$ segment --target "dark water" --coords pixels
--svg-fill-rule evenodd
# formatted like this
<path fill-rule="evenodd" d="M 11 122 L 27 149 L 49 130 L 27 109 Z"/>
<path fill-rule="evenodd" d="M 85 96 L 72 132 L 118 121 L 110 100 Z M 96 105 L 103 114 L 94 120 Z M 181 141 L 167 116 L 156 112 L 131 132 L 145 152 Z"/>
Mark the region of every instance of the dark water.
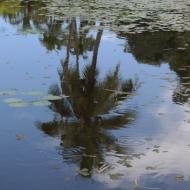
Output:
<path fill-rule="evenodd" d="M 5 190 L 26 190 L 58 189 L 71 190 L 98 189 L 105 190 L 109 189 L 118 190 L 135 189 L 190 190 L 190 107 L 189 103 L 190 91 L 190 40 L 188 2 L 182 1 L 151 1 L 146 6 L 146 1 L 136 2 L 114 1 L 92 2 L 80 1 L 76 3 L 72 1 L 24 1 L 14 0 L 12 1 L 0 1 L 0 122 L 1 126 L 0 135 L 0 189 Z"/>

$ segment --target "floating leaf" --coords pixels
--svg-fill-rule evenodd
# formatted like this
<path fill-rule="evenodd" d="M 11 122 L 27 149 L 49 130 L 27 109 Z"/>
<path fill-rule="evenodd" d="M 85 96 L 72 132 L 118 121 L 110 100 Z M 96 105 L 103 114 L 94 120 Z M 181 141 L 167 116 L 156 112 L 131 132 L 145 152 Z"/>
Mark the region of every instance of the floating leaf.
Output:
<path fill-rule="evenodd" d="M 19 102 L 15 102 L 9 103 L 7 104 L 11 107 L 27 107 L 29 105 L 25 102 L 21 101 Z"/>
<path fill-rule="evenodd" d="M 11 107 L 25 107 L 29 105 L 26 103 L 26 102 L 21 99 L 17 98 L 7 98 L 9 99 L 5 99 L 4 102 L 6 103 Z"/>
<path fill-rule="evenodd" d="M 44 99 L 47 100 L 52 101 L 59 100 L 60 100 L 64 97 L 53 95 L 50 94 L 50 95 L 45 96 Z"/>
<path fill-rule="evenodd" d="M 7 98 L 9 99 L 5 99 L 4 102 L 9 104 L 18 102 L 22 102 L 24 100 L 17 98 Z"/>
<path fill-rule="evenodd" d="M 35 100 L 37 101 L 33 101 L 32 104 L 32 105 L 37 106 L 48 106 L 52 104 L 48 101 L 46 100 Z"/>

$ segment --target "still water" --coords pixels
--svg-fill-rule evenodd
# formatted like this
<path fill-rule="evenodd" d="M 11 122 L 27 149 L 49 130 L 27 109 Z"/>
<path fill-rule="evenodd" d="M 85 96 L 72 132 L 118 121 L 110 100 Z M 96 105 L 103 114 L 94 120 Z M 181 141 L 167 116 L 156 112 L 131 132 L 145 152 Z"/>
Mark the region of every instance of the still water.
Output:
<path fill-rule="evenodd" d="M 96 1 L 92 2 L 84 1 L 39 0 L 37 1 L 14 0 L 10 1 L 0 1 L 0 122 L 1 126 L 0 135 L 0 189 L 5 190 L 44 190 L 62 189 L 67 190 L 98 190 L 131 190 L 135 189 L 190 190 L 190 101 L 190 20 L 188 16 L 190 8 L 188 2 L 182 0 L 164 1 L 143 1 L 139 2 L 133 1 Z"/>

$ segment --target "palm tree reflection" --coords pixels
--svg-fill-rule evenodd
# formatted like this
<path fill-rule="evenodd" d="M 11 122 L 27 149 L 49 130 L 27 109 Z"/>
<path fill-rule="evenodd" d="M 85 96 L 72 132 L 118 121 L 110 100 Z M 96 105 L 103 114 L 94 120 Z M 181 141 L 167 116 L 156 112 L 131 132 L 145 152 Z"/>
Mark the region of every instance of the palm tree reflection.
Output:
<path fill-rule="evenodd" d="M 54 95 L 66 95 L 70 98 L 64 98 L 61 100 L 52 102 L 50 109 L 57 113 L 53 121 L 39 124 L 39 128 L 44 131 L 47 135 L 54 136 L 60 136 L 61 142 L 60 154 L 63 155 L 64 160 L 74 162 L 80 164 L 80 169 L 87 168 L 90 176 L 94 168 L 101 168 L 104 161 L 104 154 L 107 152 L 113 151 L 117 153 L 123 153 L 126 149 L 117 143 L 117 139 L 112 135 L 110 131 L 122 127 L 130 121 L 134 114 L 128 111 L 119 112 L 118 105 L 118 101 L 124 101 L 132 93 L 135 88 L 135 86 L 132 80 L 122 80 L 119 73 L 119 65 L 116 65 L 115 69 L 107 74 L 101 81 L 99 75 L 99 71 L 97 67 L 97 62 L 98 52 L 103 31 L 99 30 L 94 41 L 92 58 L 91 63 L 85 66 L 82 72 L 80 72 L 78 55 L 79 49 L 75 51 L 75 59 L 76 63 L 74 66 L 70 66 L 71 37 L 75 32 L 71 31 L 76 29 L 76 27 L 72 27 L 72 21 L 71 21 L 67 46 L 66 57 L 64 61 L 61 61 L 61 67 L 59 71 L 60 84 L 51 86 L 48 92 Z M 75 49 L 77 49 L 79 45 L 78 40 L 75 40 Z"/>

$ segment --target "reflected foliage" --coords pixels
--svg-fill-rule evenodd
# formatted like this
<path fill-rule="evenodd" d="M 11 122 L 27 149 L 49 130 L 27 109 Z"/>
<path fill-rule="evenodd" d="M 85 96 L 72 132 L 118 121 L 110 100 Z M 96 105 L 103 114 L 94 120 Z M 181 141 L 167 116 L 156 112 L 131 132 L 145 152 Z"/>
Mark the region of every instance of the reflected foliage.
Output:
<path fill-rule="evenodd" d="M 99 76 L 100 71 L 97 67 L 98 52 L 103 32 L 101 29 L 97 33 L 92 46 L 89 50 L 92 49 L 92 57 L 88 64 L 83 67 L 82 72 L 80 69 L 80 55 L 82 57 L 87 48 L 80 49 L 81 45 L 78 40 L 70 41 L 74 34 L 81 33 L 80 28 L 77 33 L 77 27 L 72 26 L 76 24 L 76 20 L 72 20 L 69 25 L 69 30 L 66 49 L 67 48 L 65 59 L 61 60 L 61 66 L 58 71 L 59 74 L 60 84 L 52 85 L 49 90 L 49 93 L 60 96 L 63 95 L 69 96 L 69 98 L 64 98 L 61 100 L 52 102 L 50 109 L 54 111 L 55 115 L 54 120 L 47 123 L 39 123 L 38 126 L 42 130 L 48 135 L 53 136 L 60 136 L 62 142 L 59 151 L 65 161 L 74 162 L 79 164 L 80 169 L 88 169 L 89 177 L 93 172 L 94 167 L 99 170 L 104 166 L 108 169 L 110 164 L 105 165 L 104 153 L 113 151 L 118 153 L 122 153 L 127 150 L 120 145 L 119 145 L 116 138 L 110 133 L 110 130 L 115 130 L 120 128 L 129 122 L 134 117 L 134 113 L 132 113 L 127 110 L 120 112 L 118 101 L 125 101 L 133 92 L 138 85 L 131 80 L 122 80 L 119 73 L 119 65 L 116 65 L 115 69 L 106 74 L 102 80 Z M 75 63 L 71 65 L 71 57 L 75 59 Z M 73 46 L 75 54 L 71 52 Z M 85 37 L 83 41 L 87 42 Z M 70 44 L 75 42 L 75 44 Z"/>
<path fill-rule="evenodd" d="M 187 103 L 190 96 L 190 66 L 190 32 L 184 32 L 181 33 L 177 32 L 168 32 L 161 31 L 157 32 L 146 32 L 139 34 L 128 34 L 127 36 L 128 42 L 126 46 L 125 51 L 130 52 L 134 55 L 138 62 L 148 64 L 156 65 L 158 66 L 163 63 L 169 63 L 170 69 L 174 71 L 178 75 L 179 79 L 179 84 L 173 94 L 173 101 L 180 104 Z M 120 34 L 123 36 L 126 34 Z"/>
<path fill-rule="evenodd" d="M 58 72 L 60 83 L 50 86 L 49 93 L 55 95 L 65 95 L 70 97 L 61 99 L 63 100 L 52 101 L 49 107 L 55 114 L 54 120 L 44 123 L 39 121 L 38 126 L 45 134 L 54 137 L 60 137 L 61 142 L 59 152 L 63 157 L 65 161 L 77 163 L 81 169 L 87 168 L 90 176 L 95 168 L 102 171 L 109 168 L 109 163 L 105 164 L 104 155 L 108 152 L 124 153 L 127 149 L 120 145 L 115 137 L 111 134 L 111 130 L 116 130 L 124 126 L 134 118 L 134 114 L 127 110 L 119 110 L 119 105 L 125 102 L 128 97 L 132 95 L 137 86 L 137 81 L 127 80 L 123 80 L 120 76 L 120 67 L 118 63 L 113 70 L 108 73 L 102 78 L 97 63 L 98 57 L 98 53 L 103 33 L 102 28 L 96 32 L 89 29 L 92 27 L 98 27 L 97 23 L 93 21 L 88 21 L 84 20 L 80 21 L 75 18 L 71 18 L 57 19 L 53 13 L 47 11 L 48 4 L 42 1 L 15 0 L 10 6 L 14 6 L 14 11 L 9 11 L 9 6 L 8 1 L 0 2 L 1 15 L 11 24 L 15 24 L 19 27 L 19 31 L 25 33 L 38 33 L 40 41 L 48 51 L 60 50 L 65 47 L 65 56 L 62 60 Z"/>

